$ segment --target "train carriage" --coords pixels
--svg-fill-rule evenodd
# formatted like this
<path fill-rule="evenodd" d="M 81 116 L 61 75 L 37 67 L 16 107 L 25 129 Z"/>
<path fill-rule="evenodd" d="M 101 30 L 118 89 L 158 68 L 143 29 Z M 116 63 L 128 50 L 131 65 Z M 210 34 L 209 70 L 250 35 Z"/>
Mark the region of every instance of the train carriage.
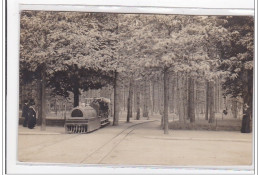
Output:
<path fill-rule="evenodd" d="M 65 129 L 66 133 L 87 133 L 98 129 L 109 124 L 110 123 L 108 118 L 109 116 L 109 106 L 110 100 L 105 98 L 100 97 L 102 98 L 88 98 L 86 99 L 86 103 L 82 103 L 81 105 L 76 107 L 72 109 L 70 116 L 65 120 Z"/>

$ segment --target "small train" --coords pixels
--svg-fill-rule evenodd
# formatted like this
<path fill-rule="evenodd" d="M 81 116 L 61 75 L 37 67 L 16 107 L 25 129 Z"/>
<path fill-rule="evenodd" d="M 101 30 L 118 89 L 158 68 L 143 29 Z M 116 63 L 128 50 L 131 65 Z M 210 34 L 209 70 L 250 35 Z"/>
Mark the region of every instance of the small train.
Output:
<path fill-rule="evenodd" d="M 79 106 L 76 107 L 72 109 L 70 116 L 66 118 L 65 123 L 65 132 L 68 133 L 87 133 L 98 129 L 109 124 L 109 108 L 110 100 L 106 98 L 101 97 L 99 98 L 89 98 L 85 99 L 86 101 Z"/>

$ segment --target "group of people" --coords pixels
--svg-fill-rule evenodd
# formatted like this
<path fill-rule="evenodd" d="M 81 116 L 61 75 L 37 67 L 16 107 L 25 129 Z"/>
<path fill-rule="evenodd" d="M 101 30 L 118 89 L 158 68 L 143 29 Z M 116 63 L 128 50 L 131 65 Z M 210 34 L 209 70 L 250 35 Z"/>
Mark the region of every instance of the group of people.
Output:
<path fill-rule="evenodd" d="M 34 108 L 35 107 L 35 103 L 34 100 L 26 100 L 23 107 L 22 112 L 22 117 L 24 118 L 23 127 L 28 127 L 29 129 L 33 129 L 35 127 L 36 123 L 36 112 Z"/>
<path fill-rule="evenodd" d="M 98 99 L 94 99 L 90 104 L 90 106 L 94 108 L 97 112 L 97 115 L 103 117 L 107 117 L 108 115 L 108 109 L 109 111 L 108 103 L 102 99 L 96 98 Z"/>

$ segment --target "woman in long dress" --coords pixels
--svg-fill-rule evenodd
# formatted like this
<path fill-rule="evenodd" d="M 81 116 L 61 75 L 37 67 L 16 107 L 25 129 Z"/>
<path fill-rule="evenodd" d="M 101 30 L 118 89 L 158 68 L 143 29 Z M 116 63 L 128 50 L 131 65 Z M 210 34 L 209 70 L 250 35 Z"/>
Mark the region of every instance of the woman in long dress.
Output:
<path fill-rule="evenodd" d="M 27 127 L 28 125 L 28 117 L 29 105 L 27 100 L 26 100 L 23 107 L 22 112 L 22 117 L 24 118 L 23 127 Z"/>
<path fill-rule="evenodd" d="M 35 127 L 36 123 L 36 112 L 34 108 L 35 104 L 33 100 L 30 104 L 30 106 L 28 112 L 28 127 L 29 129 L 33 129 Z"/>

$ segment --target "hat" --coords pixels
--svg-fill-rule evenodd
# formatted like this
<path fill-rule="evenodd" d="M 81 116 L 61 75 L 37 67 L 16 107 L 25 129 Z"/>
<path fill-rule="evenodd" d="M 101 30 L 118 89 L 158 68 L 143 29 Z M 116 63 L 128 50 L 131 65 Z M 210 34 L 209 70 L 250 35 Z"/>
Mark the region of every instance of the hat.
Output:
<path fill-rule="evenodd" d="M 30 104 L 31 105 L 35 105 L 35 103 L 33 99 L 30 99 L 29 105 Z"/>

